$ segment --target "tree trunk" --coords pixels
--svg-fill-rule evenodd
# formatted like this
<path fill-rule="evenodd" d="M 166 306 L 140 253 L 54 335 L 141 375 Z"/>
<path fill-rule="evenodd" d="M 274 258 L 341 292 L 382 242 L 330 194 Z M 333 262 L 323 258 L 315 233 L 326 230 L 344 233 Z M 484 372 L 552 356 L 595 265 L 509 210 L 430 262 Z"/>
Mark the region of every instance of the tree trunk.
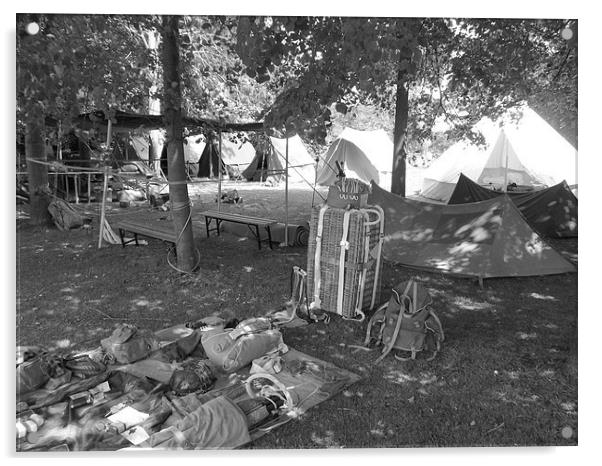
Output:
<path fill-rule="evenodd" d="M 49 198 L 44 192 L 48 187 L 48 166 L 45 164 L 46 160 L 46 153 L 42 135 L 43 127 L 42 111 L 33 110 L 26 123 L 25 138 L 25 150 L 27 161 L 28 178 L 30 199 L 30 223 L 33 225 L 46 225 L 50 224 L 51 218 L 48 210 Z"/>
<path fill-rule="evenodd" d="M 186 180 L 186 174 L 184 156 L 181 105 L 181 96 L 179 67 L 178 28 L 179 16 L 163 16 L 162 38 L 163 42 L 162 55 L 164 83 L 164 99 L 163 106 L 165 113 L 167 154 L 168 164 L 168 178 L 173 217 L 173 225 L 177 238 L 176 249 L 178 261 L 178 269 L 183 272 L 192 272 L 196 261 L 196 255 L 191 220 L 191 212 Z"/>
<path fill-rule="evenodd" d="M 409 105 L 407 83 L 406 78 L 407 74 L 404 71 L 400 70 L 397 77 L 397 87 L 394 132 L 394 148 L 392 174 L 391 188 L 391 192 L 405 197 L 406 179 L 406 158 L 405 145 L 407 129 Z"/>

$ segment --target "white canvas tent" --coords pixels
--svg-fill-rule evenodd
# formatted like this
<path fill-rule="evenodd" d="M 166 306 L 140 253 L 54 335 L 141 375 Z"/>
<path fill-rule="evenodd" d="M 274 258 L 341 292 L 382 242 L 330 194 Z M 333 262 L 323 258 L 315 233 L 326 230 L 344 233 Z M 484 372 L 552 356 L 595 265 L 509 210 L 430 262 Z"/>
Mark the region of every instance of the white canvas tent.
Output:
<path fill-rule="evenodd" d="M 318 166 L 317 184 L 324 185 L 332 185 L 336 180 L 337 171 L 335 161 L 343 164 L 347 178 L 357 178 L 369 184 L 373 179 L 382 189 L 390 190 L 393 158 L 393 143 L 384 130 L 361 131 L 350 128 L 345 128 L 335 141 L 331 144 Z"/>
<path fill-rule="evenodd" d="M 518 125 L 509 123 L 505 125 L 489 154 L 480 174 L 475 180 L 482 185 L 491 184 L 502 189 L 510 183 L 521 185 L 536 186 L 541 185 L 549 187 L 565 181 L 570 185 L 577 184 L 577 150 L 533 110 L 526 108 Z"/>
<path fill-rule="evenodd" d="M 313 185 L 315 182 L 316 171 L 315 170 L 316 163 L 314 158 L 310 154 L 299 136 L 288 137 L 288 150 L 289 181 L 304 181 Z M 287 141 L 285 138 L 280 138 L 270 137 L 271 144 L 283 167 L 286 165 L 287 151 L 286 147 Z"/>
<path fill-rule="evenodd" d="M 421 195 L 424 197 L 447 202 L 461 173 L 481 185 L 503 190 L 511 183 L 524 186 L 537 187 L 552 186 L 566 180 L 569 185 L 577 184 L 577 151 L 538 114 L 528 107 L 523 109 L 523 114 L 518 124 L 508 122 L 496 133 L 496 137 L 492 138 L 491 126 L 485 125 L 481 129 L 488 143 L 486 150 L 465 142 L 456 143 L 445 152 L 426 170 Z"/>
<path fill-rule="evenodd" d="M 196 175 L 200 177 L 210 177 L 218 175 L 218 166 L 222 165 L 222 173 L 228 173 L 229 176 L 238 177 L 243 170 L 247 168 L 255 156 L 255 150 L 250 142 L 238 140 L 231 141 L 226 133 L 221 135 L 221 158 L 219 155 L 219 139 L 215 140 L 209 145 L 204 138 L 196 147 L 192 144 L 190 150 L 195 152 L 196 160 L 198 166 Z M 200 150 L 201 155 L 197 155 Z"/>
<path fill-rule="evenodd" d="M 141 160 L 149 162 L 149 155 L 150 147 L 149 140 L 148 136 L 136 135 L 129 135 L 128 141 L 129 143 L 129 147 L 134 149 L 136 156 Z M 128 158 L 131 158 L 128 153 Z"/>
<path fill-rule="evenodd" d="M 221 148 L 221 158 L 223 164 L 234 169 L 238 172 L 244 171 L 251 163 L 256 155 L 256 151 L 251 143 L 247 141 L 232 141 L 228 139 L 227 135 L 222 135 Z"/>
<path fill-rule="evenodd" d="M 447 201 L 451 195 L 459 178 L 460 173 L 470 173 L 474 176 L 475 167 L 478 165 L 478 160 L 486 156 L 486 148 L 481 148 L 466 141 L 459 141 L 450 147 L 425 170 L 422 186 L 421 196 L 440 201 Z"/>
<path fill-rule="evenodd" d="M 258 181 L 266 181 L 271 180 L 279 182 L 284 180 L 285 174 L 287 155 L 287 138 L 276 138 L 270 136 L 268 145 L 263 150 L 256 153 L 255 157 L 244 172 L 243 175 L 247 180 Z M 288 178 L 289 182 L 305 182 L 313 186 L 315 180 L 315 161 L 306 148 L 298 134 L 288 138 Z"/>
<path fill-rule="evenodd" d="M 185 138 L 184 151 L 184 155 L 186 163 L 198 163 L 201 156 L 202 155 L 206 145 L 206 138 L 202 135 L 198 135 Z"/>

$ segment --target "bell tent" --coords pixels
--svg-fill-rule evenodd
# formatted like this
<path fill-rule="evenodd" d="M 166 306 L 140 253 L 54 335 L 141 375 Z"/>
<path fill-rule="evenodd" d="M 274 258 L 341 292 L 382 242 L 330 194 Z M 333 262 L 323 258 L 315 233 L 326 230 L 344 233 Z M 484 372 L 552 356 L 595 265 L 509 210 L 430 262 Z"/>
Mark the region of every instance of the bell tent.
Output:
<path fill-rule="evenodd" d="M 577 184 L 577 153 L 574 147 L 533 110 L 525 108 L 521 119 L 518 125 L 510 123 L 504 126 L 486 161 L 479 177 L 473 178 L 478 184 L 494 186 L 504 188 L 511 183 L 524 186 L 534 186 L 549 187 L 565 181 L 570 185 Z"/>
<path fill-rule="evenodd" d="M 509 183 L 524 187 L 537 188 L 551 187 L 565 180 L 569 185 L 577 185 L 577 150 L 532 109 L 527 107 L 522 110 L 522 116 L 518 123 L 507 122 L 499 132 L 497 138 L 485 152 L 473 147 L 452 146 L 453 157 L 445 153 L 440 157 L 443 161 L 434 163 L 432 173 L 426 172 L 422 196 L 446 202 L 451 194 L 460 174 L 463 173 L 478 184 L 505 191 Z"/>
<path fill-rule="evenodd" d="M 393 158 L 393 143 L 384 130 L 361 131 L 350 128 L 346 128 L 329 147 L 326 153 L 318 165 L 317 184 L 328 186 L 334 184 L 337 175 L 336 162 L 342 165 L 347 177 L 359 179 L 367 183 L 373 181 L 383 189 L 390 190 Z"/>
<path fill-rule="evenodd" d="M 386 259 L 409 267 L 447 273 L 462 276 L 472 276 L 482 278 L 556 274 L 576 271 L 575 266 L 549 245 L 531 228 L 509 197 L 505 195 L 476 203 L 449 205 L 428 203 L 401 197 L 383 190 L 373 183 L 368 202 L 373 205 L 379 205 L 385 213 L 385 234 L 382 253 Z"/>
<path fill-rule="evenodd" d="M 429 166 L 424 172 L 421 193 L 422 197 L 444 202 L 448 200 L 459 178 L 461 172 L 473 178 L 480 174 L 479 164 L 487 157 L 487 152 L 499 133 L 499 127 L 488 118 L 483 118 L 474 126 L 473 131 L 480 132 L 485 139 L 485 146 L 479 146 L 467 140 L 458 141 L 447 149 L 436 159 Z"/>
<path fill-rule="evenodd" d="M 477 164 L 478 159 L 484 156 L 484 149 L 465 141 L 459 141 L 450 147 L 425 170 L 423 179 L 422 188 L 420 195 L 423 197 L 444 202 L 448 200 L 453 192 L 461 172 L 469 173 L 474 172 L 474 168 Z"/>
<path fill-rule="evenodd" d="M 250 181 L 268 181 L 279 182 L 284 181 L 287 152 L 287 139 L 283 138 L 270 137 L 258 150 L 253 160 L 243 173 L 243 177 Z M 288 138 L 288 171 L 289 181 L 294 182 L 306 182 L 312 186 L 315 181 L 315 167 L 316 163 L 313 157 L 310 155 L 300 137 L 296 135 Z"/>

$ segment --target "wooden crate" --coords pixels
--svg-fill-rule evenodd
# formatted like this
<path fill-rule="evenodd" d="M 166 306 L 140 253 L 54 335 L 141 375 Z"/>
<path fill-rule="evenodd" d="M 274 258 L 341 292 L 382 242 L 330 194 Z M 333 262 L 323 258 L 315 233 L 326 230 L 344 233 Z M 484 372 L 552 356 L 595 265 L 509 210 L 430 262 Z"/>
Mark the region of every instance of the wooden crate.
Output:
<path fill-rule="evenodd" d="M 308 249 L 308 292 L 310 301 L 316 307 L 326 311 L 339 314 L 346 318 L 363 318 L 363 310 L 371 309 L 379 303 L 382 271 L 381 248 L 384 216 L 380 207 L 369 207 L 365 209 L 353 209 L 349 210 L 334 208 L 330 206 L 318 206 L 312 211 Z M 341 257 L 342 241 L 346 247 L 343 270 L 343 285 L 341 290 Z M 321 239 L 317 240 L 320 210 L 324 208 Z M 349 217 L 348 233 L 343 241 L 344 223 L 346 212 Z M 315 252 L 320 249 L 318 257 Z"/>

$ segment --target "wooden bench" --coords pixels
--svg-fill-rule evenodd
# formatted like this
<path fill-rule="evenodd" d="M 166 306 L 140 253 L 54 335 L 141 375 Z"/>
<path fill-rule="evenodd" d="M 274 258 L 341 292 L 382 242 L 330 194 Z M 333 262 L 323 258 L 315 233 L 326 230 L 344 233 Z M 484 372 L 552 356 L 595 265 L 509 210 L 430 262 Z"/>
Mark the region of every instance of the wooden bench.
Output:
<path fill-rule="evenodd" d="M 177 238 L 173 228 L 173 223 L 170 221 L 160 221 L 151 219 L 147 220 L 127 219 L 119 220 L 115 225 L 119 230 L 120 237 L 123 247 L 130 243 L 135 242 L 136 245 L 139 245 L 138 240 L 138 235 L 140 235 L 151 238 L 159 239 L 166 242 L 171 243 L 175 246 Z M 135 235 L 133 239 L 125 240 L 125 232 L 129 232 Z"/>
<path fill-rule="evenodd" d="M 201 213 L 205 218 L 207 237 L 209 237 L 211 231 L 216 231 L 219 236 L 220 234 L 220 224 L 224 221 L 248 225 L 247 226 L 257 239 L 258 247 L 261 250 L 261 240 L 259 227 L 263 227 L 267 232 L 268 237 L 267 241 L 271 249 L 272 248 L 271 227 L 276 221 L 274 220 L 257 217 L 246 216 L 234 213 L 215 211 L 211 210 L 202 212 Z M 215 220 L 216 226 L 215 228 L 210 228 L 213 219 Z"/>

